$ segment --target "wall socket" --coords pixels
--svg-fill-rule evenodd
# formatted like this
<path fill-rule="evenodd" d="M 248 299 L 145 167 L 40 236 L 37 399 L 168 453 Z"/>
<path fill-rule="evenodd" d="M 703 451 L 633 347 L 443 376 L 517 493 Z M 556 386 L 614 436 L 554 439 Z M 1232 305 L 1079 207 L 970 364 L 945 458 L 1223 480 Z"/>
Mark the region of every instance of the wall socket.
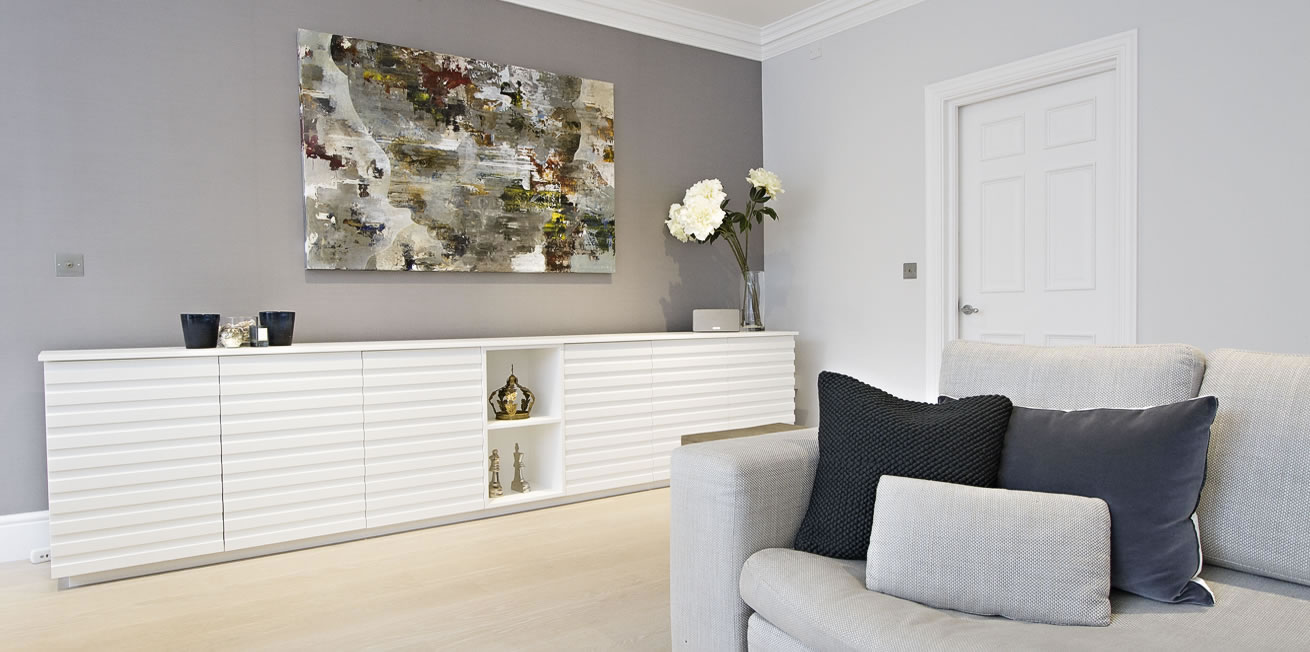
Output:
<path fill-rule="evenodd" d="M 82 254 L 56 253 L 56 277 L 80 277 L 84 276 L 84 258 Z"/>
<path fill-rule="evenodd" d="M 912 280 L 917 278 L 917 263 L 911 263 L 903 263 L 903 279 Z"/>
<path fill-rule="evenodd" d="M 33 549 L 30 553 L 29 560 L 30 558 L 31 563 L 36 564 L 50 562 L 51 558 L 50 548 L 40 548 L 38 549 Z"/>

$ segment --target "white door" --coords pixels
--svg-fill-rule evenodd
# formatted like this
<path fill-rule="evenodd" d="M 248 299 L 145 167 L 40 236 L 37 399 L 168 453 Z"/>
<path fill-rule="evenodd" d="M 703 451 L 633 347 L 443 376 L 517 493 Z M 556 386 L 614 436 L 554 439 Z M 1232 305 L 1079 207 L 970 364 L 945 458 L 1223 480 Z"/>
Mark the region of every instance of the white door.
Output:
<path fill-rule="evenodd" d="M 1106 72 L 962 107 L 959 126 L 959 332 L 962 339 L 1047 345 L 1116 344 L 1123 307 L 1125 264 L 1119 251 L 1118 172 L 1115 72 Z"/>

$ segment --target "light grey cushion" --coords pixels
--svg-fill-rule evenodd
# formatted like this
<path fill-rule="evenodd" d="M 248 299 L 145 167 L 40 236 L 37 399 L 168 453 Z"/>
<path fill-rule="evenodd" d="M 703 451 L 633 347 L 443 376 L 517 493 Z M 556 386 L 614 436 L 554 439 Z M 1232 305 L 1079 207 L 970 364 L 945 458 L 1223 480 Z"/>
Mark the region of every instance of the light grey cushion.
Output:
<path fill-rule="evenodd" d="M 1201 391 L 1218 397 L 1219 409 L 1212 427 L 1207 476 L 1198 512 L 1204 555 L 1209 563 L 1310 585 L 1310 357 L 1229 350 L 1214 351 Z"/>
<path fill-rule="evenodd" d="M 1165 604 L 1117 591 L 1111 594 L 1113 615 L 1109 627 L 1089 628 L 1037 624 L 936 609 L 865 589 L 865 565 L 858 561 L 843 561 L 782 548 L 763 550 L 748 559 L 741 576 L 742 596 L 758 616 L 811 650 L 922 650 L 945 651 L 1083 650 L 1099 652 L 1137 650 L 1195 652 L 1202 650 L 1306 650 L 1305 622 L 1310 621 L 1310 588 L 1227 569 L 1207 566 L 1204 574 L 1218 596 L 1215 607 Z"/>
<path fill-rule="evenodd" d="M 677 650 L 740 650 L 746 647 L 747 621 L 751 611 L 739 597 L 738 580 L 745 560 L 756 551 L 769 547 L 790 546 L 807 507 L 818 458 L 817 428 L 790 432 L 693 444 L 675 449 L 672 453 L 670 547 L 670 605 L 673 648 Z"/>
<path fill-rule="evenodd" d="M 878 497 L 873 519 L 866 571 L 867 588 L 931 606 L 984 615 L 998 615 L 1019 620 L 1060 625 L 1106 626 L 1110 621 L 1111 543 L 1109 510 L 1104 500 L 1071 495 L 985 488 L 883 475 L 878 484 Z"/>
<path fill-rule="evenodd" d="M 748 647 L 751 652 L 808 652 L 808 648 L 757 614 L 752 614 L 748 621 Z"/>
<path fill-rule="evenodd" d="M 1015 406 L 1068 410 L 1102 407 L 1139 408 L 1172 403 L 1196 397 L 1206 368 L 1205 356 L 1196 348 L 1179 344 L 1133 346 L 1055 347 L 995 344 L 960 340 L 948 343 L 943 352 L 939 391 L 943 395 L 961 397 L 989 394 L 1000 394 L 1010 398 Z"/>

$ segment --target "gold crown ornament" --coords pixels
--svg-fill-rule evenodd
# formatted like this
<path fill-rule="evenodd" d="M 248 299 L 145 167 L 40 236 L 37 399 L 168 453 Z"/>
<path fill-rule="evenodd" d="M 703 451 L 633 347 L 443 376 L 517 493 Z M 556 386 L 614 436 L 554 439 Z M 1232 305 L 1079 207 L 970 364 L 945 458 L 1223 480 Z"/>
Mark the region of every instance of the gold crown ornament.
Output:
<path fill-rule="evenodd" d="M 511 373 L 508 378 L 506 385 L 493 391 L 488 397 L 488 401 L 494 412 L 496 420 L 517 420 L 529 418 L 531 410 L 535 402 L 535 394 L 525 386 L 520 385 L 511 366 Z"/>

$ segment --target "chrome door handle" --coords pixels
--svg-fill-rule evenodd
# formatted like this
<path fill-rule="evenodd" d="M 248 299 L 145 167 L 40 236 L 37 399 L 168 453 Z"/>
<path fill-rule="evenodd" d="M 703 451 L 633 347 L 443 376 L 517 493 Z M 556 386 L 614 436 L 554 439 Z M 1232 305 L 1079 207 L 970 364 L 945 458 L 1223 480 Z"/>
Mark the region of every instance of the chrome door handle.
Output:
<path fill-rule="evenodd" d="M 976 308 L 969 304 L 965 304 L 960 308 L 960 312 L 966 315 L 972 315 L 980 312 L 980 309 Z"/>

